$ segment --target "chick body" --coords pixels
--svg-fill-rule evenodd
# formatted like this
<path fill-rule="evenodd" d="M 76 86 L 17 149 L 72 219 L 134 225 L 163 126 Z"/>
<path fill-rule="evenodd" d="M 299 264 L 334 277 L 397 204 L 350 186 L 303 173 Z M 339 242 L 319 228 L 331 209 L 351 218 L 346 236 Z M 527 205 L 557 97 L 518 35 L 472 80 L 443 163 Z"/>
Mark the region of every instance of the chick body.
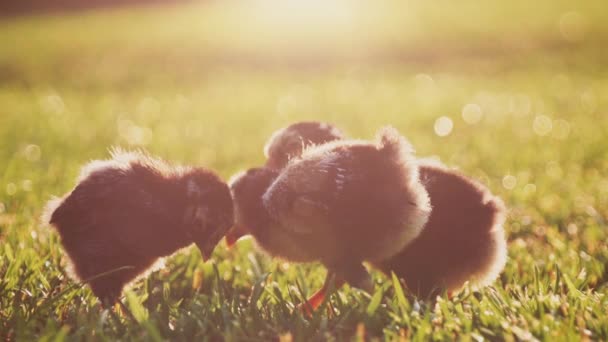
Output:
<path fill-rule="evenodd" d="M 233 223 L 232 202 L 228 186 L 211 172 L 201 168 L 172 167 L 162 161 L 139 152 L 124 152 L 117 150 L 112 153 L 112 159 L 92 162 L 83 168 L 77 186 L 63 198 L 53 200 L 47 205 L 46 219 L 58 232 L 69 259 L 73 276 L 88 283 L 96 296 L 103 301 L 116 301 L 124 286 L 144 274 L 159 259 L 195 242 L 206 258 Z"/>

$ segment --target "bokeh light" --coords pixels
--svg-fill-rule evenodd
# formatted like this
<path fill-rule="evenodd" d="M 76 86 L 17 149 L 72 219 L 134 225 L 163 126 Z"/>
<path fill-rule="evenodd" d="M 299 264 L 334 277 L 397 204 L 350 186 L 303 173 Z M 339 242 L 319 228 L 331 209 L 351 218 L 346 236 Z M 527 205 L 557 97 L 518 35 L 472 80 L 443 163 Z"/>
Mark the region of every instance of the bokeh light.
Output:
<path fill-rule="evenodd" d="M 529 183 L 525 185 L 523 189 L 524 193 L 529 196 L 533 195 L 536 191 L 536 185 L 531 183 Z"/>
<path fill-rule="evenodd" d="M 23 191 L 27 192 L 32 191 L 33 185 L 32 181 L 28 179 L 22 181 L 21 186 L 23 190 Z"/>
<path fill-rule="evenodd" d="M 532 126 L 535 133 L 540 136 L 544 136 L 548 135 L 551 131 L 553 127 L 552 119 L 545 115 L 537 115 L 534 119 L 533 124 Z"/>
<path fill-rule="evenodd" d="M 552 122 L 552 129 L 553 133 L 557 139 L 562 140 L 564 140 L 568 138 L 570 133 L 571 128 L 569 122 L 563 119 L 557 119 Z"/>
<path fill-rule="evenodd" d="M 517 183 L 517 178 L 513 175 L 505 175 L 502 180 L 502 184 L 504 188 L 510 190 L 514 189 Z"/>
<path fill-rule="evenodd" d="M 37 161 L 40 159 L 41 155 L 41 150 L 39 146 L 34 144 L 30 144 L 28 145 L 27 145 L 24 151 L 25 153 L 25 157 L 28 161 L 33 162 Z"/>
<path fill-rule="evenodd" d="M 434 125 L 434 130 L 437 135 L 441 137 L 444 137 L 449 135 L 452 131 L 453 127 L 454 127 L 453 122 L 449 117 L 445 116 L 440 116 L 442 117 L 437 118 Z"/>
<path fill-rule="evenodd" d="M 462 117 L 464 121 L 468 124 L 472 125 L 477 123 L 482 119 L 483 115 L 482 109 L 479 105 L 472 103 L 471 104 L 467 104 L 463 107 L 462 112 Z"/>
<path fill-rule="evenodd" d="M 17 187 L 14 183 L 10 182 L 11 183 L 7 183 L 5 189 L 6 193 L 8 196 L 12 196 L 16 194 L 17 190 Z"/>

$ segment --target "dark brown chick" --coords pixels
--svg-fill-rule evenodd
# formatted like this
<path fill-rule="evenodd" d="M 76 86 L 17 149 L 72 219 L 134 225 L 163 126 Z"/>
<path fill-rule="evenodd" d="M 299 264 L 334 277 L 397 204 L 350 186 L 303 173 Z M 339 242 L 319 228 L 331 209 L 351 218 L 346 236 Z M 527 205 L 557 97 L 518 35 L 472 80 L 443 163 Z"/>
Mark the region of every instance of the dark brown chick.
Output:
<path fill-rule="evenodd" d="M 329 269 L 328 278 L 335 274 L 355 286 L 368 289 L 371 283 L 362 262 L 366 260 L 381 261 L 399 252 L 417 236 L 426 222 L 430 211 L 428 195 L 419 181 L 417 165 L 413 160 L 410 145 L 393 128 L 385 128 L 379 132 L 377 141 L 373 143 L 353 140 L 343 140 L 309 148 L 298 159 L 292 159 L 280 173 L 268 168 L 253 169 L 235 177 L 231 184 L 235 206 L 235 224 L 252 234 L 260 246 L 271 255 L 298 262 L 320 261 Z"/>
<path fill-rule="evenodd" d="M 292 157 L 299 157 L 304 149 L 311 145 L 315 145 L 345 138 L 344 134 L 335 126 L 325 123 L 313 121 L 298 122 L 278 130 L 274 132 L 265 145 L 264 151 L 267 161 L 265 166 L 272 169 L 280 169 L 284 168 Z"/>
<path fill-rule="evenodd" d="M 430 197 L 432 211 L 428 222 L 419 237 L 398 254 L 389 259 L 374 265 L 386 273 L 394 272 L 403 279 L 413 293 L 422 297 L 429 297 L 442 291 L 453 292 L 462 288 L 467 281 L 476 286 L 484 286 L 494 281 L 505 265 L 507 252 L 505 234 L 502 226 L 505 218 L 505 209 L 501 200 L 491 194 L 487 188 L 459 173 L 437 163 L 420 161 L 420 178 Z M 315 142 L 320 144 L 325 143 L 317 137 L 323 137 L 329 123 L 319 134 L 312 129 L 300 130 L 296 123 L 287 135 L 281 135 L 279 131 L 273 135 L 273 141 L 282 142 L 283 146 L 277 146 L 273 149 L 284 155 L 273 157 L 279 161 L 288 157 L 297 158 L 301 152 L 296 142 L 309 140 L 315 136 Z M 336 140 L 331 138 L 326 141 Z"/>
<path fill-rule="evenodd" d="M 481 184 L 466 177 L 435 162 L 422 162 L 420 169 L 420 177 L 430 196 L 432 212 L 428 222 L 420 236 L 398 254 L 386 260 L 371 263 L 385 273 L 393 272 L 403 279 L 409 289 L 419 297 L 430 298 L 444 291 L 451 293 L 459 290 L 468 282 L 475 286 L 485 286 L 491 284 L 504 268 L 507 256 L 507 250 L 504 230 L 505 208 L 502 201 Z"/>
<path fill-rule="evenodd" d="M 71 262 L 72 273 L 76 278 L 88 283 L 96 296 L 105 303 L 114 303 L 120 295 L 124 286 L 145 273 L 162 257 L 170 255 L 179 249 L 195 243 L 205 259 L 209 257 L 215 246 L 233 224 L 233 208 L 229 186 L 212 172 L 201 168 L 172 167 L 160 160 L 139 152 L 124 152 L 115 149 L 110 160 L 94 161 L 83 167 L 77 186 L 63 198 L 52 200 L 47 206 L 46 219 L 59 232 L 63 246 Z"/>

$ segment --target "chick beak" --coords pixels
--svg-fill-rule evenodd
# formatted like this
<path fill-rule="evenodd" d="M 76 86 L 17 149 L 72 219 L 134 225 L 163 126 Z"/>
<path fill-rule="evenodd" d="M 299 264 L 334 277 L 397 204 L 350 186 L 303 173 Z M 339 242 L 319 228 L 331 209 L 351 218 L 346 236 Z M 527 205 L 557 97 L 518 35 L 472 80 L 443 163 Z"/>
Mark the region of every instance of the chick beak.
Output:
<path fill-rule="evenodd" d="M 247 234 L 247 230 L 241 225 L 237 224 L 230 230 L 229 230 L 225 237 L 227 246 L 231 249 L 237 241 L 242 237 Z"/>
<path fill-rule="evenodd" d="M 205 261 L 209 260 L 211 256 L 216 244 L 209 243 L 209 241 L 202 241 L 200 242 L 196 242 L 196 245 L 199 249 L 201 253 L 203 260 L 204 261 Z"/>

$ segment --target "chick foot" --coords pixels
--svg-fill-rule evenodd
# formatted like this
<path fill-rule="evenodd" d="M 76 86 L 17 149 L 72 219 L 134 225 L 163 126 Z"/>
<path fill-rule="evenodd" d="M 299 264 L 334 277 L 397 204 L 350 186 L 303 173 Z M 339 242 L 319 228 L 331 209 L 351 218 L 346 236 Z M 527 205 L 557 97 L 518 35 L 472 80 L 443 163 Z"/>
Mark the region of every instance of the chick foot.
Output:
<path fill-rule="evenodd" d="M 345 280 L 337 275 L 336 273 L 329 271 L 326 277 L 322 288 L 317 291 L 303 303 L 298 306 L 298 309 L 304 314 L 308 316 L 312 316 L 313 312 L 317 310 L 318 308 L 323 302 L 329 293 L 335 289 L 341 287 L 345 282 Z"/>

